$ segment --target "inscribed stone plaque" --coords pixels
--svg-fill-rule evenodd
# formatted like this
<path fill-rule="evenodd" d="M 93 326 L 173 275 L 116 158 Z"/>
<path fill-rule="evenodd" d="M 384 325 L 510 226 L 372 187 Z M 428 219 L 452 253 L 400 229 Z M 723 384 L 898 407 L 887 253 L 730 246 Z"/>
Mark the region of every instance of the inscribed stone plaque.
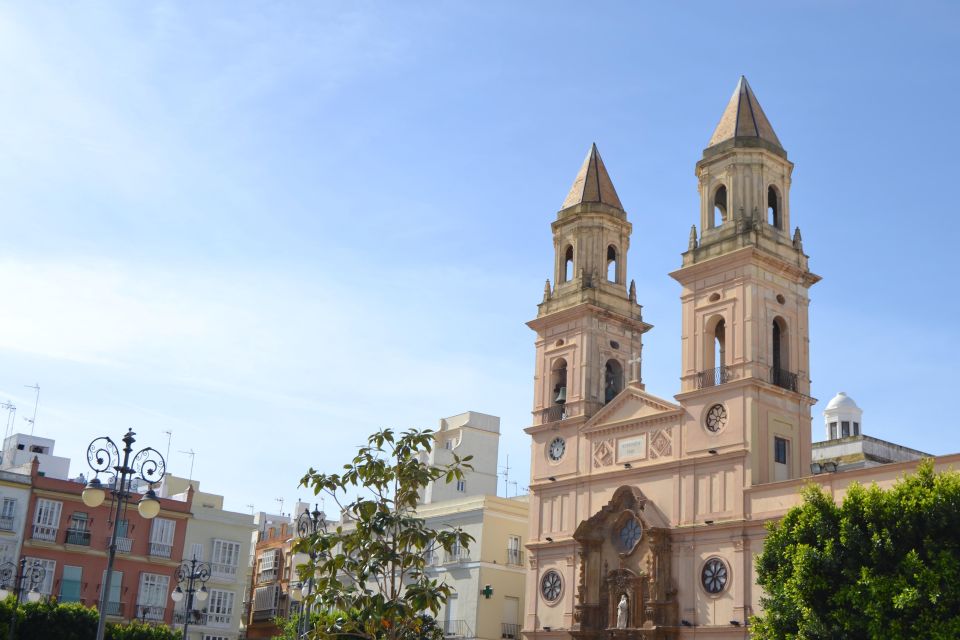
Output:
<path fill-rule="evenodd" d="M 639 435 L 617 440 L 617 459 L 619 463 L 628 460 L 646 458 L 646 434 Z"/>

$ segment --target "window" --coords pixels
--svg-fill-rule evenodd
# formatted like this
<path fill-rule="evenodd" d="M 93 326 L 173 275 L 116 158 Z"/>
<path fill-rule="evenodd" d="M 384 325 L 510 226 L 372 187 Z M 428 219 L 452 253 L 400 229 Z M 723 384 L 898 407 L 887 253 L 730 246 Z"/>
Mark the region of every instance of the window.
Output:
<path fill-rule="evenodd" d="M 777 228 L 782 228 L 782 222 L 780 213 L 779 196 L 776 189 L 771 185 L 768 189 L 768 204 L 768 224 Z"/>
<path fill-rule="evenodd" d="M 140 583 L 137 601 L 138 605 L 137 617 L 146 620 L 162 621 L 170 587 L 170 576 L 148 573 L 142 573 Z"/>
<path fill-rule="evenodd" d="M 605 403 L 610 402 L 623 389 L 623 376 L 622 367 L 618 360 L 612 359 L 607 361 L 605 368 L 605 386 L 604 393 Z"/>
<path fill-rule="evenodd" d="M 56 541 L 62 507 L 62 502 L 43 499 L 37 499 L 35 515 L 33 525 L 33 537 L 36 539 L 52 541 Z"/>
<path fill-rule="evenodd" d="M 201 543 L 192 543 L 190 553 L 188 559 L 195 559 L 199 561 L 203 559 L 204 555 L 204 545 Z"/>
<path fill-rule="evenodd" d="M 607 251 L 607 280 L 614 283 L 618 282 L 618 270 L 617 249 L 613 245 L 609 245 Z"/>
<path fill-rule="evenodd" d="M 522 565 L 521 548 L 521 540 L 520 536 L 509 535 L 507 541 L 507 564 L 512 565 Z"/>
<path fill-rule="evenodd" d="M 0 530 L 13 531 L 15 526 L 16 504 L 17 502 L 15 498 L 3 498 L 2 508 L 0 508 Z"/>
<path fill-rule="evenodd" d="M 54 576 L 57 563 L 53 560 L 30 557 L 28 557 L 26 566 L 29 567 L 36 565 L 43 569 L 45 573 L 41 584 L 37 586 L 39 592 L 48 596 L 52 594 L 52 589 L 54 581 Z"/>
<path fill-rule="evenodd" d="M 253 620 L 267 620 L 273 617 L 273 614 L 277 607 L 279 600 L 279 585 L 272 585 L 270 586 L 259 587 L 254 590 L 253 607 L 254 614 Z"/>
<path fill-rule="evenodd" d="M 774 461 L 779 464 L 787 464 L 788 454 L 788 442 L 785 438 L 775 437 L 774 440 Z"/>
<path fill-rule="evenodd" d="M 837 426 L 837 422 L 835 421 L 829 423 L 829 430 L 830 436 L 829 434 L 830 439 L 836 439 L 838 436 Z"/>
<path fill-rule="evenodd" d="M 240 555 L 241 544 L 237 542 L 215 539 L 212 546 L 211 563 L 212 572 L 217 575 L 233 578 L 236 576 Z"/>
<path fill-rule="evenodd" d="M 108 594 L 106 612 L 110 615 L 118 616 L 123 614 L 121 601 L 123 572 L 114 570 L 111 574 L 110 588 Z M 102 581 L 100 587 L 101 594 L 106 582 L 107 571 L 102 571 Z"/>
<path fill-rule="evenodd" d="M 846 437 L 850 436 L 850 421 L 841 421 L 841 429 L 842 437 Z"/>
<path fill-rule="evenodd" d="M 82 567 L 64 565 L 60 585 L 60 593 L 58 598 L 60 602 L 78 602 L 81 600 L 82 578 Z"/>
<path fill-rule="evenodd" d="M 725 563 L 720 558 L 711 558 L 705 563 L 701 572 L 701 584 L 705 591 L 710 594 L 717 594 L 722 592 L 725 588 L 728 581 L 729 571 Z"/>
<path fill-rule="evenodd" d="M 853 435 L 860 435 L 860 427 L 859 422 L 853 422 Z"/>
<path fill-rule="evenodd" d="M 568 245 L 565 251 L 564 256 L 563 282 L 567 282 L 573 280 L 574 266 L 574 250 L 572 245 Z"/>
<path fill-rule="evenodd" d="M 176 522 L 172 520 L 163 518 L 157 518 L 152 522 L 149 549 L 149 555 L 170 558 L 172 551 Z"/>
<path fill-rule="evenodd" d="M 203 636 L 203 640 L 229 640 L 231 639 L 226 636 L 214 635 L 208 634 L 204 634 Z"/>
<path fill-rule="evenodd" d="M 722 225 L 727 219 L 727 191 L 725 186 L 721 185 L 716 191 L 714 196 L 713 203 L 712 214 L 709 221 L 709 227 L 713 228 Z"/>
<path fill-rule="evenodd" d="M 460 492 L 465 492 L 465 480 L 458 480 L 457 483 L 457 491 Z"/>
<path fill-rule="evenodd" d="M 216 589 L 211 589 L 209 593 L 209 597 L 207 605 L 208 619 L 209 626 L 226 627 L 230 625 L 231 617 L 233 612 L 235 595 L 233 592 Z"/>
<path fill-rule="evenodd" d="M 448 451 L 453 449 L 454 442 L 453 438 L 450 438 L 445 441 L 445 447 Z"/>
<path fill-rule="evenodd" d="M 280 563 L 279 550 L 275 549 L 263 552 L 258 559 L 258 581 L 266 581 L 275 580 L 279 574 Z"/>
<path fill-rule="evenodd" d="M 0 563 L 11 562 L 14 560 L 14 547 L 13 543 L 9 542 L 2 542 L 0 545 Z"/>
<path fill-rule="evenodd" d="M 548 602 L 556 602 L 560 597 L 562 589 L 562 581 L 559 573 L 554 570 L 549 570 L 542 577 L 540 583 L 540 591 L 544 600 Z"/>
<path fill-rule="evenodd" d="M 567 364 L 566 360 L 562 358 L 558 358 L 551 364 L 551 378 L 552 390 L 550 396 L 550 404 L 557 405 L 562 405 L 566 402 L 567 394 Z"/>
<path fill-rule="evenodd" d="M 71 516 L 69 525 L 66 534 L 65 542 L 69 544 L 90 546 L 89 520 L 87 512 L 74 512 Z"/>

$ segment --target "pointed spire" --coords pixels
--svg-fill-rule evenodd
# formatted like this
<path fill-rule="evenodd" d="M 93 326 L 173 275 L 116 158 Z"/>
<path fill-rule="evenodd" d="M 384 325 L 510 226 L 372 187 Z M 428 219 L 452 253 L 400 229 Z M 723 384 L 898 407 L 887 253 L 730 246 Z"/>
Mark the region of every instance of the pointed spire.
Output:
<path fill-rule="evenodd" d="M 548 278 L 545 283 L 544 291 L 543 296 L 543 300 L 544 302 L 550 299 L 552 294 L 550 281 Z"/>
<path fill-rule="evenodd" d="M 561 208 L 563 209 L 583 203 L 600 203 L 624 210 L 595 143 L 591 147 L 583 164 Z"/>
<path fill-rule="evenodd" d="M 741 76 L 733 94 L 708 144 L 708 148 L 725 141 L 740 138 L 758 138 L 767 142 L 782 150 L 782 146 L 763 110 L 745 77 Z"/>
<path fill-rule="evenodd" d="M 692 224 L 689 239 L 688 250 L 693 250 L 697 248 L 698 244 L 696 226 Z"/>

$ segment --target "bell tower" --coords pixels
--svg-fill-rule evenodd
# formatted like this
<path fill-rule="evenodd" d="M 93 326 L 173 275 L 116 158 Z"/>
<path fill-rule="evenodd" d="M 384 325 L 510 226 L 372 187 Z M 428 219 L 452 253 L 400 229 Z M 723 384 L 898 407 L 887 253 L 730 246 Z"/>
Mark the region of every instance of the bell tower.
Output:
<path fill-rule="evenodd" d="M 527 324 L 537 332 L 534 413 L 534 425 L 569 419 L 578 423 L 591 416 L 621 391 L 627 383 L 641 384 L 640 360 L 641 335 L 652 327 L 642 321 L 641 306 L 637 303 L 635 284 L 626 282 L 626 260 L 632 228 L 595 143 L 590 149 L 552 226 L 554 253 L 553 284 L 547 280 L 536 319 Z"/>
<path fill-rule="evenodd" d="M 798 228 L 790 235 L 790 186 L 793 166 L 746 79 L 742 76 L 696 168 L 700 197 L 700 232 L 693 226 L 681 268 L 671 274 L 682 286 L 682 387 L 677 398 L 694 420 L 687 425 L 688 454 L 740 451 L 747 459 L 745 485 L 804 476 L 810 461 L 810 408 L 815 401 L 810 395 L 808 289 L 821 278 L 810 272 Z"/>

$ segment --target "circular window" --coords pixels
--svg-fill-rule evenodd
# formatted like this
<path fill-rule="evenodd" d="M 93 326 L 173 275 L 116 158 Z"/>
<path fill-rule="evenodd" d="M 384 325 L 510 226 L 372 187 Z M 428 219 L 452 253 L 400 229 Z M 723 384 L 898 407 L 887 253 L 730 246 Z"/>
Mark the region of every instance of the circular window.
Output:
<path fill-rule="evenodd" d="M 550 444 L 548 450 L 549 457 L 553 461 L 559 461 L 563 456 L 565 452 L 565 440 L 561 437 L 557 437 Z"/>
<path fill-rule="evenodd" d="M 704 565 L 701 572 L 701 583 L 705 591 L 710 594 L 719 594 L 724 590 L 728 582 L 729 576 L 729 571 L 725 562 L 719 558 L 710 558 Z"/>
<path fill-rule="evenodd" d="M 560 596 L 562 588 L 562 581 L 559 573 L 553 569 L 545 573 L 542 578 L 540 584 L 540 588 L 541 594 L 545 601 L 550 602 L 556 602 Z"/>
<path fill-rule="evenodd" d="M 782 294 L 778 294 L 776 297 L 777 302 L 782 305 L 785 304 L 785 298 Z"/>
<path fill-rule="evenodd" d="M 642 528 L 640 524 L 635 518 L 630 518 L 621 528 L 619 534 L 619 540 L 622 551 L 629 551 L 633 549 L 636 544 L 640 539 L 642 535 Z"/>
<path fill-rule="evenodd" d="M 617 350 L 621 347 L 620 346 L 619 342 L 615 341 L 610 341 L 610 345 L 612 349 Z"/>
<path fill-rule="evenodd" d="M 705 428 L 712 433 L 718 433 L 724 426 L 727 419 L 727 413 L 724 406 L 721 404 L 714 404 L 708 411 L 705 420 Z"/>
<path fill-rule="evenodd" d="M 555 346 L 559 347 L 564 345 L 564 340 L 562 339 L 558 339 L 555 344 Z"/>
<path fill-rule="evenodd" d="M 719 293 L 713 293 L 709 298 L 709 302 L 714 302 L 719 301 L 721 297 Z"/>

